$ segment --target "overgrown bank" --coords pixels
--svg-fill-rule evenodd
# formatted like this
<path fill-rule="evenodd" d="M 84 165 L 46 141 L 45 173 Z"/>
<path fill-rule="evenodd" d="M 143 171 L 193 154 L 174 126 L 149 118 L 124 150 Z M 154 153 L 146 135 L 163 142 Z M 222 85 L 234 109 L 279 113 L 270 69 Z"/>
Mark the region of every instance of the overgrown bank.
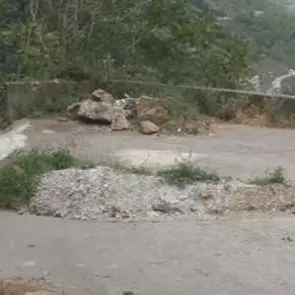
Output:
<path fill-rule="evenodd" d="M 44 173 L 55 170 L 60 170 L 72 167 L 79 167 L 79 161 L 67 150 L 59 149 L 61 150 L 50 151 L 44 152 L 36 150 L 32 150 L 24 153 L 12 155 L 7 164 L 0 168 L 0 207 L 4 209 L 19 209 L 23 206 L 29 203 L 37 188 L 40 178 Z"/>

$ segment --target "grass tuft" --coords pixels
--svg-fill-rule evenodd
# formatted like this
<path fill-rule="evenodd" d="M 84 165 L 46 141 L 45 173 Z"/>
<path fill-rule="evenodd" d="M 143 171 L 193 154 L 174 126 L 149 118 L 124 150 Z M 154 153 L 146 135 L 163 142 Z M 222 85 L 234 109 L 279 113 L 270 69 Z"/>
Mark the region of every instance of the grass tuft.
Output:
<path fill-rule="evenodd" d="M 187 185 L 192 184 L 196 182 L 218 182 L 221 180 L 215 171 L 207 169 L 202 168 L 198 166 L 196 166 L 189 162 L 183 161 L 167 168 L 162 169 L 157 172 L 158 177 L 162 178 L 162 180 L 170 185 L 174 185 L 183 188 Z"/>
<path fill-rule="evenodd" d="M 287 185 L 288 183 L 288 181 L 285 175 L 285 172 L 283 168 L 282 167 L 278 167 L 272 171 L 266 171 L 264 177 L 258 177 L 254 178 L 249 181 L 250 184 L 266 186 L 264 185 L 279 184 Z"/>
<path fill-rule="evenodd" d="M 60 170 L 72 167 L 77 166 L 79 162 L 75 158 L 68 150 L 61 149 L 53 151 L 41 151 L 34 149 L 30 151 L 19 155 L 15 157 L 8 163 L 4 166 L 0 168 L 0 209 L 18 210 L 22 206 L 28 204 L 31 198 L 34 194 L 39 182 L 40 176 L 45 173 L 55 170 Z"/>

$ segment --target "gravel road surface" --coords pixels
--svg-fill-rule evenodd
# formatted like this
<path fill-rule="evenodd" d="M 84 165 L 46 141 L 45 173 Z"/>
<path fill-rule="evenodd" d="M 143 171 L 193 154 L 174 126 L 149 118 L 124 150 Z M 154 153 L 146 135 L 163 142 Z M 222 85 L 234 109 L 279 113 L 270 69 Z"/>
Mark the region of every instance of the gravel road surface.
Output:
<path fill-rule="evenodd" d="M 281 166 L 285 169 L 290 179 L 295 181 L 295 130 L 262 128 L 240 125 L 219 125 L 215 127 L 216 132 L 214 136 L 144 136 L 137 133 L 127 132 L 110 132 L 106 129 L 93 126 L 87 126 L 74 122 L 68 122 L 62 123 L 55 120 L 43 120 L 30 121 L 32 125 L 26 132 L 28 139 L 28 146 L 54 146 L 65 145 L 73 151 L 95 162 L 107 157 L 118 157 L 133 164 L 153 165 L 158 164 L 162 165 L 173 164 L 176 158 L 183 157 L 190 157 L 201 165 L 208 166 L 218 170 L 222 174 L 226 176 L 238 177 L 245 180 L 255 176 L 263 176 L 266 169 L 272 169 Z"/>
<path fill-rule="evenodd" d="M 62 286 L 69 295 L 78 294 L 120 295 L 126 289 L 142 295 L 217 294 L 292 294 L 295 289 L 294 267 L 295 259 L 295 227 L 294 218 L 254 219 L 227 221 L 211 221 L 205 222 L 193 220 L 164 221 L 160 223 L 143 222 L 131 223 L 117 223 L 65 220 L 32 216 L 20 216 L 5 212 L 0 212 L 1 249 L 0 254 L 0 273 L 2 277 L 13 275 L 34 276 L 43 276 Z M 223 174 L 246 179 L 252 176 L 263 174 L 266 168 L 284 167 L 290 179 L 295 181 L 295 131 L 227 125 L 216 126 L 216 136 L 208 137 L 144 136 L 133 133 L 110 133 L 106 130 L 92 126 L 82 126 L 73 122 L 60 123 L 54 120 L 39 120 L 31 122 L 31 127 L 24 132 L 27 137 L 27 147 L 43 147 L 66 145 L 74 152 L 95 162 L 108 156 L 118 156 L 136 164 L 172 164 L 176 156 L 188 152 L 199 163 L 216 168 Z"/>
<path fill-rule="evenodd" d="M 295 259 L 295 226 L 294 219 L 281 218 L 269 220 L 251 220 L 235 222 L 198 222 L 194 221 L 151 223 L 112 223 L 73 221 L 31 216 L 19 216 L 8 213 L 0 212 L 1 249 L 0 253 L 1 269 L 1 276 L 13 275 L 44 276 L 58 284 L 61 284 L 68 294 L 121 295 L 123 290 L 130 290 L 142 295 L 177 295 L 182 294 L 191 295 L 202 294 L 206 295 L 271 294 L 293 294 L 295 287 L 294 267 Z"/>

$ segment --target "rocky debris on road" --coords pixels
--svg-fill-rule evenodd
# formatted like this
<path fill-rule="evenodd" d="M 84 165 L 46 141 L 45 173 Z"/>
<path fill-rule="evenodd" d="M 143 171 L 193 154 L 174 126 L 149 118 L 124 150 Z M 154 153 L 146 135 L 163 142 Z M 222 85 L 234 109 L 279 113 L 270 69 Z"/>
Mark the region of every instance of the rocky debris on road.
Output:
<path fill-rule="evenodd" d="M 128 173 L 101 166 L 85 170 L 71 169 L 51 172 L 43 177 L 34 197 L 29 206 L 29 211 L 34 214 L 74 219 L 92 220 L 105 218 L 122 219 L 150 218 L 166 216 L 172 217 L 179 216 L 194 216 L 200 219 L 216 218 L 222 216 L 238 216 L 243 213 L 276 212 L 295 213 L 294 188 L 281 185 L 261 186 L 251 185 L 238 181 L 228 181 L 224 180 L 218 183 L 198 183 L 187 186 L 183 189 L 165 184 L 156 177 Z"/>
<path fill-rule="evenodd" d="M 137 117 L 136 100 L 136 99 L 129 96 L 130 95 L 125 94 L 123 99 L 120 99 L 115 102 L 122 107 L 125 111 L 126 115 L 126 118 L 129 120 L 133 120 Z"/>
<path fill-rule="evenodd" d="M 102 89 L 97 89 L 91 93 L 91 98 L 93 101 L 102 102 L 110 104 L 114 104 L 115 102 L 115 100 L 113 96 L 109 93 Z"/>
<path fill-rule="evenodd" d="M 114 116 L 113 107 L 111 104 L 104 102 L 98 102 L 88 99 L 80 103 L 80 107 L 77 114 L 79 118 L 80 118 L 87 121 L 87 120 L 95 122 L 99 124 L 103 124 L 107 125 L 112 123 L 113 117 Z"/>
<path fill-rule="evenodd" d="M 79 102 L 73 104 L 67 107 L 67 111 L 68 117 L 74 120 L 80 120 L 84 122 L 92 123 L 100 125 L 110 125 L 112 130 L 125 130 L 129 128 L 129 123 L 126 117 L 124 109 L 117 105 L 115 100 L 111 94 L 101 89 L 93 91 L 89 98 Z"/>
<path fill-rule="evenodd" d="M 82 101 L 71 104 L 67 109 L 67 117 L 73 120 L 79 120 L 84 122 L 110 126 L 111 130 L 116 131 L 132 129 L 136 129 L 143 134 L 149 135 L 162 131 L 176 133 L 187 133 L 191 134 L 208 133 L 208 124 L 211 125 L 211 121 L 203 120 L 204 124 L 200 123 L 199 120 L 184 120 L 182 115 L 179 114 L 180 119 L 176 120 L 171 117 L 168 109 L 163 102 L 165 100 L 144 95 L 137 98 L 133 98 L 125 94 L 123 98 L 117 100 L 109 93 L 102 89 L 98 89 L 93 91 L 89 97 Z"/>
<path fill-rule="evenodd" d="M 114 131 L 118 131 L 131 129 L 130 128 L 130 124 L 126 117 L 126 113 L 125 113 L 124 109 L 123 109 L 119 107 L 115 107 L 113 110 L 113 114 L 114 114 L 111 125 L 111 129 Z"/>
<path fill-rule="evenodd" d="M 136 109 L 137 117 L 141 120 L 148 120 L 159 126 L 169 121 L 169 117 L 168 110 L 164 107 L 159 99 L 147 96 L 140 96 L 136 101 Z"/>
<path fill-rule="evenodd" d="M 80 107 L 81 104 L 78 102 L 72 104 L 67 107 L 67 114 L 69 118 L 73 120 L 77 120 L 79 119 L 78 114 Z"/>
<path fill-rule="evenodd" d="M 159 131 L 159 127 L 157 125 L 150 121 L 146 120 L 145 121 L 141 121 L 140 124 L 140 129 L 139 129 L 141 133 L 147 135 L 151 135 L 157 133 Z"/>

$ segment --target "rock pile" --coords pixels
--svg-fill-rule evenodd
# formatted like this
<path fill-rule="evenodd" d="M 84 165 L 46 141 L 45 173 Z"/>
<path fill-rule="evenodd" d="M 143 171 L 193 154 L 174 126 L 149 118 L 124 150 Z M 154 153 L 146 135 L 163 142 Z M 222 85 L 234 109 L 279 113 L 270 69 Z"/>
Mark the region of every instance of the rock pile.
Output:
<path fill-rule="evenodd" d="M 110 125 L 112 130 L 126 130 L 130 128 L 129 120 L 127 120 L 125 110 L 120 106 L 116 102 L 112 95 L 101 89 L 99 89 L 94 91 L 88 99 L 73 104 L 68 107 L 67 110 L 68 115 L 71 119 L 84 121 L 85 122 L 93 123 L 105 125 Z"/>
<path fill-rule="evenodd" d="M 210 131 L 210 124 L 204 121 L 201 125 L 198 120 L 194 121 L 186 122 L 180 126 L 179 122 L 172 119 L 167 108 L 161 99 L 150 97 L 144 95 L 138 98 L 132 98 L 127 95 L 122 99 L 117 100 L 109 93 L 102 89 L 97 89 L 91 93 L 90 97 L 80 102 L 75 103 L 69 106 L 67 110 L 67 113 L 70 118 L 74 120 L 80 120 L 84 122 L 93 123 L 103 125 L 109 125 L 112 131 L 128 130 L 135 127 L 141 134 L 151 135 L 163 131 L 178 132 L 193 134 L 198 134 L 200 131 L 204 133 Z"/>
<path fill-rule="evenodd" d="M 65 218 L 91 220 L 108 218 L 123 219 L 135 219 L 177 217 L 193 217 L 199 219 L 207 219 L 223 217 L 261 216 L 262 214 L 277 215 L 293 215 L 295 211 L 294 186 L 287 186 L 278 184 L 266 186 L 252 185 L 236 180 L 222 180 L 218 183 L 200 182 L 180 188 L 168 185 L 160 179 L 152 175 L 151 176 L 129 173 L 102 166 L 82 170 L 73 168 L 65 170 L 51 172 L 43 176 L 36 192 L 29 205 L 29 212 L 33 214 Z"/>

